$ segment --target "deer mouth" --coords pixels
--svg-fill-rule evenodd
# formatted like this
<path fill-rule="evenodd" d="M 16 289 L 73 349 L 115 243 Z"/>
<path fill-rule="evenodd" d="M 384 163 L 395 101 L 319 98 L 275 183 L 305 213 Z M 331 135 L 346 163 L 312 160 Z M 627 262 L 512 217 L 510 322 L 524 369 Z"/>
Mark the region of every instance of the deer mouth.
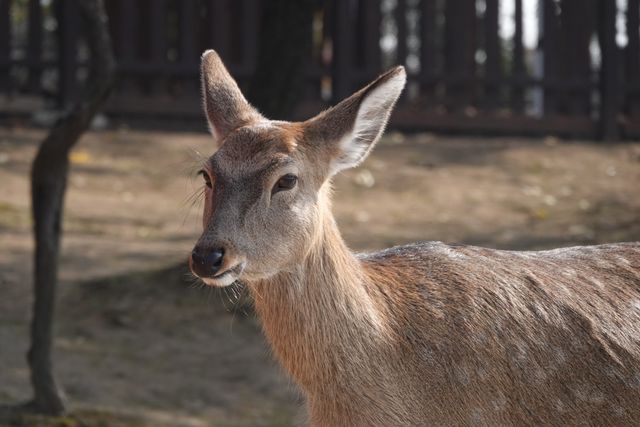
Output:
<path fill-rule="evenodd" d="M 209 286 L 220 287 L 225 287 L 230 285 L 237 281 L 245 267 L 245 263 L 240 263 L 218 274 L 211 277 L 205 277 L 201 278 L 205 284 Z"/>

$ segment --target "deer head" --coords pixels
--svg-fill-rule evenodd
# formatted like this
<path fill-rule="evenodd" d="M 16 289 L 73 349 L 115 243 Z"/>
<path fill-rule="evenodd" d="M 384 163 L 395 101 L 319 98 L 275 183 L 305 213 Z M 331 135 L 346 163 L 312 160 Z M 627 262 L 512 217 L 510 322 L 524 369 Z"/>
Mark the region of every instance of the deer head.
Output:
<path fill-rule="evenodd" d="M 206 185 L 202 233 L 191 255 L 190 267 L 207 285 L 226 286 L 239 279 L 250 281 L 267 278 L 280 271 L 289 270 L 302 261 L 322 232 L 323 218 L 329 215 L 328 192 L 330 178 L 341 170 L 356 166 L 364 160 L 381 136 L 392 110 L 405 84 L 406 77 L 404 67 L 397 67 L 383 74 L 373 82 L 332 108 L 307 121 L 296 123 L 269 120 L 263 117 L 248 103 L 216 52 L 210 50 L 203 53 L 201 70 L 204 107 L 217 150 L 205 163 L 201 171 Z"/>

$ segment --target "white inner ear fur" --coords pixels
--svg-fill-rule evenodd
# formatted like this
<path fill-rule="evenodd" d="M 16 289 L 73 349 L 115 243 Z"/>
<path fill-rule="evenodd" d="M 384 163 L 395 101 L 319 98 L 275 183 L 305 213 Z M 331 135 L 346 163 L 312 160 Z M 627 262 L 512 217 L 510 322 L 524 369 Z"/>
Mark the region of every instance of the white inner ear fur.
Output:
<path fill-rule="evenodd" d="M 221 133 L 216 127 L 211 120 L 207 117 L 207 120 L 209 131 L 213 138 L 214 144 L 215 142 L 216 147 L 220 146 L 222 141 L 221 134 Z M 204 106 L 205 110 L 206 110 L 206 105 Z"/>
<path fill-rule="evenodd" d="M 341 154 L 332 161 L 331 170 L 332 175 L 344 169 L 357 166 L 365 159 L 382 135 L 392 110 L 404 87 L 406 80 L 406 75 L 404 70 L 380 84 L 369 92 L 361 102 L 352 130 L 343 137 L 339 142 Z"/>

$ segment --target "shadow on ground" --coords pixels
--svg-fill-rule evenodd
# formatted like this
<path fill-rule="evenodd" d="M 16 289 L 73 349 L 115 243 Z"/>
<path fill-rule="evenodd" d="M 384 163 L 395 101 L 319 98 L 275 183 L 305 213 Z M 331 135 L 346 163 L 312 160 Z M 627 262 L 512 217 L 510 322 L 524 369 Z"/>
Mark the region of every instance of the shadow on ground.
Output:
<path fill-rule="evenodd" d="M 205 157 L 192 152 L 211 153 L 213 144 L 206 135 L 196 134 L 114 131 L 88 134 L 74 153 L 66 209 L 55 347 L 56 372 L 69 398 L 70 416 L 56 419 L 2 415 L 0 425 L 60 427 L 81 426 L 287 426 L 300 424 L 300 396 L 273 361 L 258 324 L 246 302 L 234 305 L 239 289 L 216 291 L 194 284 L 182 262 L 200 232 L 198 197 L 192 208 L 189 195 L 197 193 L 201 185 L 187 174 Z M 334 211 L 347 243 L 356 250 L 367 251 L 414 241 L 435 240 L 523 250 L 640 239 L 640 143 L 604 145 L 546 140 L 438 138 L 431 135 L 407 136 L 390 133 L 361 168 L 341 174 L 335 181 Z M 30 389 L 25 360 L 31 293 L 31 242 L 28 188 L 29 165 L 42 132 L 25 129 L 0 130 L 0 183 L 0 345 L 0 403 L 16 404 L 29 398 Z"/>

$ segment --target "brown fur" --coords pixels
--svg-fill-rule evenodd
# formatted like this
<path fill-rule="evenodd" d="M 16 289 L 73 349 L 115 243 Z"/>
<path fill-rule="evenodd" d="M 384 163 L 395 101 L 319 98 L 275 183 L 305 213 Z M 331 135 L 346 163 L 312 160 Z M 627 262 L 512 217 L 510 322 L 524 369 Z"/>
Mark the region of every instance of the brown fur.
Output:
<path fill-rule="evenodd" d="M 395 69 L 336 107 L 305 123 L 267 122 L 253 111 L 234 113 L 236 118 L 209 117 L 212 123 L 230 123 L 224 132 L 218 131 L 220 148 L 206 165 L 215 182 L 205 202 L 204 231 L 199 244 L 225 246 L 225 267 L 250 287 L 265 332 L 278 359 L 305 392 L 312 426 L 480 425 L 640 425 L 640 242 L 531 252 L 513 252 L 432 242 L 395 248 L 372 254 L 353 255 L 343 242 L 330 210 L 330 179 L 335 161 L 358 163 L 360 154 L 348 156 L 345 151 L 353 148 L 347 138 L 363 108 L 372 108 L 367 114 L 380 114 L 380 122 L 366 121 L 364 157 L 378 139 L 398 94 L 399 69 Z M 292 190 L 272 195 L 271 187 L 285 172 L 298 174 L 298 185 Z M 204 82 L 230 80 L 220 62 L 202 70 L 225 75 L 204 77 Z M 367 99 L 389 92 L 389 102 L 367 104 Z M 243 97 L 236 109 L 250 109 Z M 215 278 L 203 278 L 211 285 L 221 285 Z M 215 99 L 207 99 L 205 105 L 215 105 Z"/>

